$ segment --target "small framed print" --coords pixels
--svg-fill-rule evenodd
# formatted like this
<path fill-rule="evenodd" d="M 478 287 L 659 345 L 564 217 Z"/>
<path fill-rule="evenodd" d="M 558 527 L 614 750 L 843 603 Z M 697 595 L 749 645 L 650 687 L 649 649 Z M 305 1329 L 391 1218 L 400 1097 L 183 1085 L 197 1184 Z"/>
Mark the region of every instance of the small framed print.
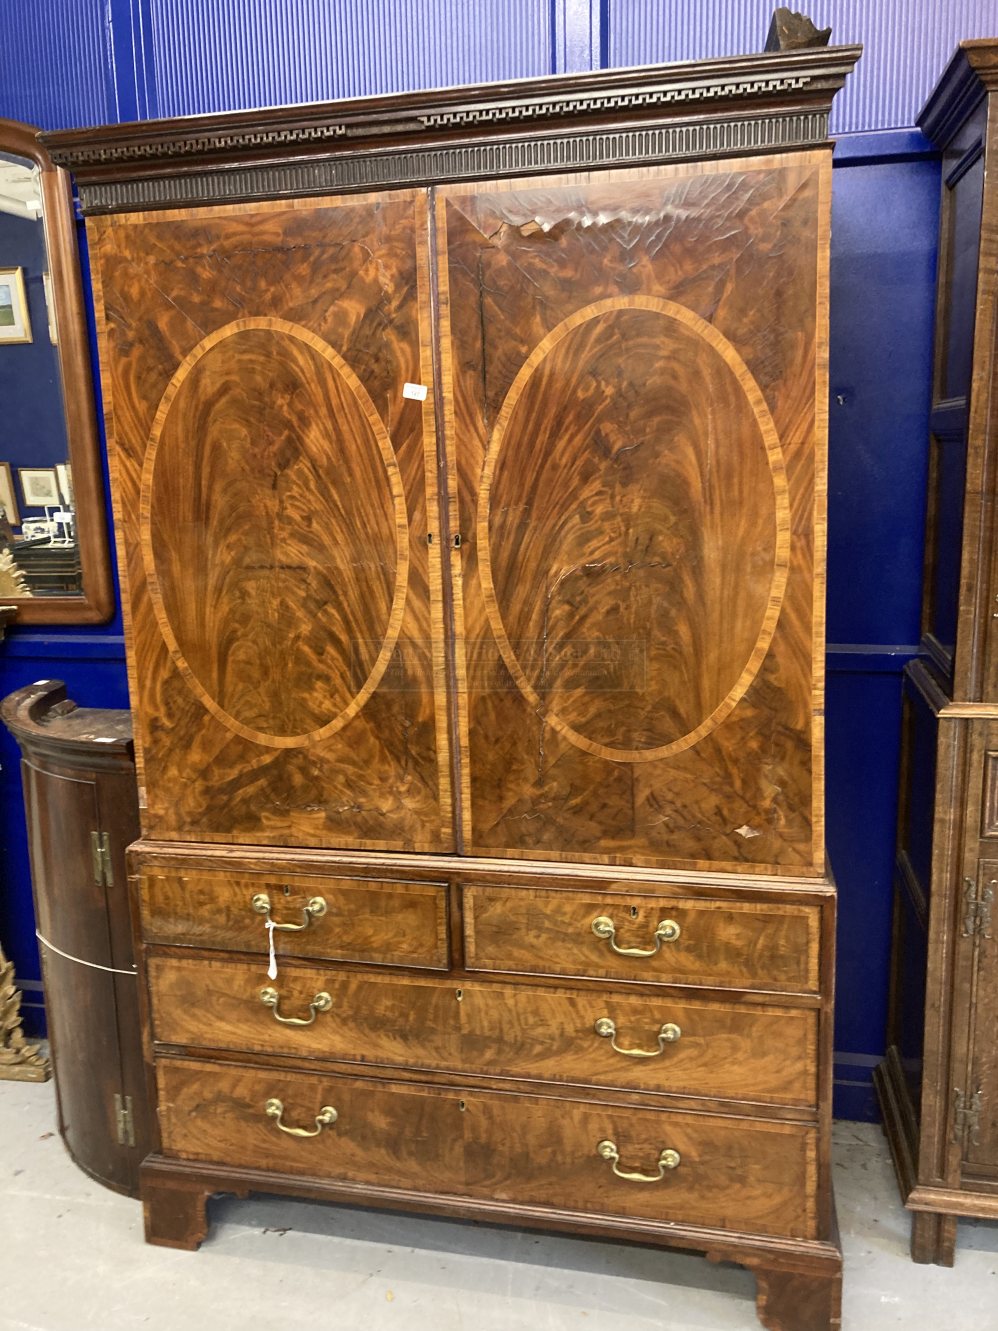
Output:
<path fill-rule="evenodd" d="M 22 267 L 0 268 L 0 344 L 28 343 L 32 342 L 32 337 Z"/>
<path fill-rule="evenodd" d="M 20 517 L 17 505 L 11 465 L 7 462 L 0 462 L 0 506 L 11 526 L 20 526 Z"/>
<path fill-rule="evenodd" d="M 60 505 L 60 495 L 57 474 L 55 467 L 49 468 L 18 468 L 19 482 L 26 507 L 53 507 Z"/>

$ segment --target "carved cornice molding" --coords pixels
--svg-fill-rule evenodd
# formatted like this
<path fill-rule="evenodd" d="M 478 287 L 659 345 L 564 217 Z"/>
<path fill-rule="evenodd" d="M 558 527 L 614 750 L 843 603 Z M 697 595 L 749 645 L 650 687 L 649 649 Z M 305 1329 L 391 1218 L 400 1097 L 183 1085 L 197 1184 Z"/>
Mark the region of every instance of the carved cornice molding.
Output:
<path fill-rule="evenodd" d="M 85 212 L 102 212 L 278 194 L 389 187 L 480 176 L 627 164 L 631 160 L 729 154 L 760 149 L 813 146 L 826 140 L 830 101 L 859 56 L 860 47 L 842 47 L 590 73 L 419 93 L 47 134 L 42 136 L 55 161 L 75 171 Z"/>
<path fill-rule="evenodd" d="M 783 93 L 807 87 L 808 79 L 803 75 L 746 79 L 736 84 L 703 84 L 586 98 L 581 96 L 550 101 L 510 102 L 416 115 L 406 120 L 376 124 L 333 123 L 324 125 L 275 127 L 269 130 L 246 130 L 236 133 L 211 133 L 155 142 L 82 146 L 64 159 L 78 175 L 86 166 L 238 153 L 251 153 L 262 149 L 301 148 L 332 143 L 352 137 L 436 129 L 475 128 L 512 123 L 551 121 L 575 116 L 650 110 L 732 97 L 747 98 Z"/>
<path fill-rule="evenodd" d="M 948 145 L 985 96 L 998 89 L 998 38 L 965 41 L 957 48 L 925 104 L 917 120 L 918 127 L 940 150 Z"/>
<path fill-rule="evenodd" d="M 211 171 L 79 185 L 83 212 L 93 214 L 254 199 L 356 192 L 385 188 L 449 183 L 465 179 L 496 178 L 551 171 L 572 171 L 648 162 L 716 157 L 810 146 L 827 138 L 827 111 L 797 115 L 600 132 L 412 150 L 402 153 L 352 153 L 316 160 L 277 163 L 246 168 L 220 167 Z"/>
<path fill-rule="evenodd" d="M 746 98 L 787 92 L 806 87 L 807 75 L 771 76 L 744 79 L 737 83 L 711 84 L 685 84 L 646 91 L 532 102 L 511 103 L 429 114 L 418 118 L 428 128 L 477 126 L 528 120 L 555 119 L 582 114 L 615 113 L 651 109 L 727 98 Z"/>

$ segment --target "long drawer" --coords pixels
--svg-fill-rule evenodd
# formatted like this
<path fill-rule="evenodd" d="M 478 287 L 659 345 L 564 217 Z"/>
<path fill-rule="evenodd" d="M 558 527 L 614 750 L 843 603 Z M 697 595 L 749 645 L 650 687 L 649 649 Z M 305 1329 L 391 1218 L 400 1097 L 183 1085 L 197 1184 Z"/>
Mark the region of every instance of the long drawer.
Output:
<path fill-rule="evenodd" d="M 573 976 L 653 983 L 688 984 L 779 992 L 817 993 L 819 988 L 820 908 L 810 905 L 643 894 L 617 895 L 472 885 L 463 890 L 466 966 L 472 970 Z"/>
<path fill-rule="evenodd" d="M 165 1058 L 157 1064 L 163 1151 L 175 1158 L 417 1192 L 486 1198 L 509 1203 L 802 1238 L 815 1236 L 816 1130 L 794 1123 L 639 1109 L 581 1101 L 283 1071 Z"/>
<path fill-rule="evenodd" d="M 262 966 L 244 962 L 200 960 L 164 954 L 148 957 L 154 1037 L 164 1043 L 213 1049 L 326 1058 L 342 1061 L 595 1085 L 808 1107 L 817 1102 L 817 1013 L 812 1010 L 620 994 L 496 981 L 469 983 L 282 963 L 276 980 L 269 981 Z"/>
<path fill-rule="evenodd" d="M 274 945 L 278 955 L 321 958 L 446 970 L 448 963 L 447 891 L 444 883 L 418 883 L 298 874 L 261 874 L 216 870 L 145 869 L 140 875 L 140 913 L 145 941 L 264 953 L 268 946 L 267 919 L 281 926 L 274 930 Z"/>

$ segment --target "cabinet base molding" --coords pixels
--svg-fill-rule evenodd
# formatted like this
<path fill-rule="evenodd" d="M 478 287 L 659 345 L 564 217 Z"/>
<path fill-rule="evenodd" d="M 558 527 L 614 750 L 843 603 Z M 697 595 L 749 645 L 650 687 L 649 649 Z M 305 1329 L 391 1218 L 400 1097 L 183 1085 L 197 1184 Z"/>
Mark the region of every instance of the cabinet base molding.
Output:
<path fill-rule="evenodd" d="M 912 1213 L 911 1256 L 916 1263 L 954 1266 L 958 1219 L 964 1218 L 998 1219 L 998 1195 L 971 1191 L 966 1187 L 958 1188 L 919 1184 L 915 1165 L 918 1147 L 918 1128 L 905 1084 L 897 1050 L 891 1047 L 884 1061 L 874 1070 L 874 1080 L 883 1117 L 884 1129 L 890 1148 L 902 1201 Z"/>
<path fill-rule="evenodd" d="M 906 1204 L 912 1211 L 928 1211 L 945 1212 L 958 1217 L 998 1220 L 998 1197 L 992 1194 L 970 1193 L 964 1189 L 937 1187 L 929 1185 L 917 1185 L 908 1196 Z"/>
<path fill-rule="evenodd" d="M 715 1230 L 669 1225 L 633 1218 L 608 1220 L 582 1212 L 564 1211 L 554 1214 L 542 1208 L 320 1179 L 304 1179 L 249 1169 L 215 1168 L 151 1154 L 141 1166 L 141 1188 L 147 1242 L 193 1252 L 208 1237 L 207 1201 L 214 1194 L 228 1194 L 244 1200 L 251 1192 L 291 1196 L 304 1199 L 581 1235 L 701 1253 L 711 1262 L 735 1262 L 754 1273 L 757 1283 L 756 1305 L 760 1323 L 770 1331 L 840 1331 L 842 1258 L 836 1230 L 832 1241 L 803 1241 L 727 1234 Z"/>

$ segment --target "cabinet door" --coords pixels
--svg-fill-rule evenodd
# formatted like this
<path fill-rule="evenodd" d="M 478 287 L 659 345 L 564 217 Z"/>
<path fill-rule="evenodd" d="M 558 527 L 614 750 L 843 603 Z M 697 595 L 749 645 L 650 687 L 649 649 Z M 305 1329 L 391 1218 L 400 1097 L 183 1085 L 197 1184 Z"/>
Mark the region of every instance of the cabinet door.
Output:
<path fill-rule="evenodd" d="M 403 388 L 429 382 L 425 196 L 387 193 L 343 199 L 230 206 L 102 219 L 91 230 L 101 294 L 103 384 L 112 433 L 116 514 L 130 603 L 132 688 L 146 836 L 241 843 L 437 850 L 452 848 L 446 717 L 433 688 L 444 679 L 438 546 L 427 542 L 435 526 L 435 451 L 431 407 Z"/>
<path fill-rule="evenodd" d="M 23 760 L 22 772 L 38 930 L 46 942 L 41 949 L 46 995 L 46 1011 L 55 1067 L 61 1129 L 71 1154 L 96 1176 L 125 1188 L 132 1182 L 127 1152 L 119 1148 L 114 1096 L 123 1089 L 115 978 L 108 968 L 122 963 L 112 950 L 109 934 L 109 910 L 108 891 L 125 892 L 124 878 L 111 889 L 95 874 L 93 837 L 100 828 L 96 781 L 88 775 L 57 774 Z M 129 976 L 131 1010 L 135 1003 L 135 978 Z"/>
<path fill-rule="evenodd" d="M 828 156 L 816 153 L 440 189 L 436 205 L 444 316 L 442 387 L 447 403 L 447 449 L 455 467 L 461 545 L 455 556 L 464 846 L 477 852 L 810 873 L 822 871 L 821 756 L 826 383 Z"/>

